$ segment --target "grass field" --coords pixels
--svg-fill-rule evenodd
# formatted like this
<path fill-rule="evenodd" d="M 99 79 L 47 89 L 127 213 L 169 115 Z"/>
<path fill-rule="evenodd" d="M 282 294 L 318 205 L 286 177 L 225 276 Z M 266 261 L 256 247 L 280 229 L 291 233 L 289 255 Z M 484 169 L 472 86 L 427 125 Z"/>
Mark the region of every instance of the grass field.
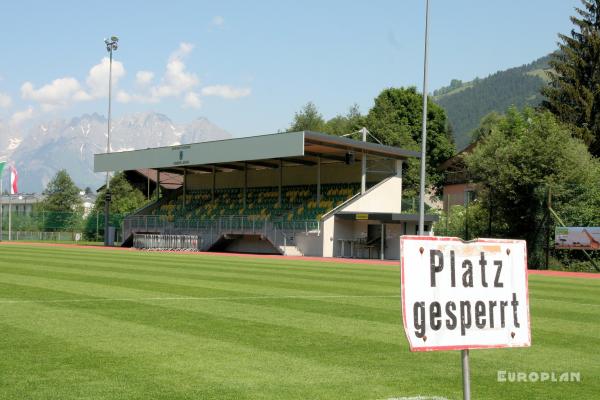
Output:
<path fill-rule="evenodd" d="M 248 258 L 136 252 L 42 246 L 0 245 L 0 399 L 383 399 L 422 395 L 461 399 L 460 352 L 410 353 L 400 322 L 399 267 Z M 533 347 L 525 349 L 480 350 L 471 351 L 472 387 L 474 399 L 593 399 L 600 393 L 600 280 L 530 276 L 530 289 Z M 497 371 L 581 372 L 581 382 L 497 383 Z"/>

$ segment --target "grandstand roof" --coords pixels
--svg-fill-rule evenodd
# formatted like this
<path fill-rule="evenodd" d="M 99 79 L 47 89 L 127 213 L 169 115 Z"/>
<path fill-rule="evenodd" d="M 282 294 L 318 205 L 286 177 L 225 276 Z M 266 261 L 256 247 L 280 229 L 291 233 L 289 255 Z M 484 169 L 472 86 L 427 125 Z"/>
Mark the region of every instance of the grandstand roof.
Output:
<path fill-rule="evenodd" d="M 99 172 L 143 169 L 147 168 L 158 169 L 174 173 L 180 173 L 185 169 L 201 172 L 211 172 L 213 167 L 223 170 L 239 170 L 245 167 L 251 169 L 275 168 L 280 164 L 273 162 L 280 160 L 286 165 L 315 165 L 320 157 L 322 162 L 341 163 L 345 162 L 347 153 L 353 153 L 355 161 L 361 160 L 362 154 L 366 154 L 370 159 L 381 158 L 404 160 L 410 157 L 420 157 L 419 152 L 402 149 L 395 147 L 308 131 L 301 131 L 246 137 L 189 144 L 101 154 L 94 154 L 94 171 Z"/>

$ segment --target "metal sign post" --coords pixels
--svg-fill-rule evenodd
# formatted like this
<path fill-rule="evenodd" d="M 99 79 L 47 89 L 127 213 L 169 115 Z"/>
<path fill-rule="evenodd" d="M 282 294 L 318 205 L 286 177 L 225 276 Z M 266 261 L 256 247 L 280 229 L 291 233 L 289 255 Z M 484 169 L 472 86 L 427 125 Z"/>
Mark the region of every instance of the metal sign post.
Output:
<path fill-rule="evenodd" d="M 426 155 L 427 133 L 427 94 L 428 72 L 428 52 L 429 30 L 429 0 L 426 0 L 425 36 L 424 53 L 423 95 L 422 124 L 421 152 L 420 169 L 420 185 L 419 208 L 419 235 L 424 235 L 425 192 L 426 168 Z"/>
<path fill-rule="evenodd" d="M 471 400 L 470 381 L 469 355 L 469 349 L 465 349 L 461 350 L 462 366 L 463 390 L 463 400 Z"/>

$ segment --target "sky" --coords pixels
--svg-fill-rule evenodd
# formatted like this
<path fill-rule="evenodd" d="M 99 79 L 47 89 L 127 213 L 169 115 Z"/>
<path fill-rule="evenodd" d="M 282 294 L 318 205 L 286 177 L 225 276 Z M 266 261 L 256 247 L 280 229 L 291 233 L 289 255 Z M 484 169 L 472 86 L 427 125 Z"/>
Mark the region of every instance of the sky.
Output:
<path fill-rule="evenodd" d="M 135 112 L 153 111 L 165 114 L 177 123 L 186 123 L 203 116 L 237 137 L 277 132 L 288 128 L 296 111 L 309 101 L 313 101 L 326 119 L 345 112 L 356 103 L 365 114 L 379 92 L 388 87 L 415 86 L 422 89 L 425 18 L 425 0 L 335 0 L 177 1 L 34 1 L 20 0 L 0 3 L 0 118 L 15 128 L 41 120 L 76 117 L 84 113 L 106 114 L 108 101 L 108 55 L 103 40 L 112 35 L 119 36 L 119 47 L 113 55 L 113 117 Z M 448 85 L 451 79 L 469 80 L 530 62 L 556 49 L 557 34 L 570 32 L 569 17 L 580 0 L 514 0 L 492 1 L 470 0 L 430 0 L 429 91 Z"/>

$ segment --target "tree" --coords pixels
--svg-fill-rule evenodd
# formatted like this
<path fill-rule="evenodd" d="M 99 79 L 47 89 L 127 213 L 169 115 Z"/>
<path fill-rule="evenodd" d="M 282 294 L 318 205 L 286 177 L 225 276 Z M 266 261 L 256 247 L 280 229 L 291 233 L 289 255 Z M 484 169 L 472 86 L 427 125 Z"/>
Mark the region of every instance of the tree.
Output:
<path fill-rule="evenodd" d="M 48 184 L 43 193 L 46 197 L 41 204 L 41 209 L 44 214 L 43 230 L 68 230 L 75 229 L 81 222 L 83 209 L 79 193 L 79 189 L 74 183 L 68 173 L 64 169 L 57 172 L 57 173 Z"/>
<path fill-rule="evenodd" d="M 311 102 L 307 103 L 294 117 L 294 121 L 291 125 L 290 130 L 312 130 L 337 135 L 343 135 L 358 131 L 362 127 L 366 126 L 373 135 L 384 144 L 411 150 L 420 150 L 422 110 L 422 95 L 417 92 L 415 88 L 391 88 L 383 90 L 375 100 L 375 104 L 366 116 L 361 115 L 358 105 L 352 105 L 345 116 L 339 115 L 325 122 L 315 105 Z M 428 106 L 427 173 L 428 182 L 435 188 L 439 188 L 443 177 L 436 167 L 455 153 L 455 148 L 444 110 L 429 100 Z M 404 186 L 409 193 L 417 194 L 419 183 L 419 159 L 412 158 L 407 161 L 407 167 L 404 179 Z"/>
<path fill-rule="evenodd" d="M 365 124 L 365 118 L 361 115 L 359 105 L 355 104 L 350 107 L 346 115 L 338 115 L 327 121 L 324 126 L 323 132 L 339 136 L 355 132 L 362 128 Z"/>
<path fill-rule="evenodd" d="M 575 9 L 579 17 L 574 16 L 570 18 L 575 27 L 569 35 L 559 34 L 559 51 L 554 54 L 550 64 L 553 69 L 550 73 L 551 83 L 541 91 L 546 98 L 542 106 L 557 116 L 560 120 L 573 126 L 575 136 L 581 138 L 589 147 L 591 153 L 596 157 L 600 157 L 600 79 L 600 0 L 581 0 L 584 7 Z"/>
<path fill-rule="evenodd" d="M 145 196 L 140 190 L 132 186 L 126 178 L 124 173 L 118 173 L 110 179 L 110 184 L 111 198 L 110 209 L 111 225 L 116 226 L 120 226 L 123 217 L 141 207 L 147 203 Z M 97 223 L 103 224 L 104 220 L 103 217 L 98 218 L 97 213 L 104 214 L 104 209 L 106 188 L 103 188 L 98 194 L 92 211 L 88 216 L 86 223 L 85 234 L 88 239 L 96 239 L 96 232 L 102 233 L 103 227 L 97 228 Z"/>
<path fill-rule="evenodd" d="M 437 236 L 444 236 L 459 237 L 465 240 L 470 240 L 477 237 L 487 236 L 488 220 L 488 211 L 478 199 L 470 201 L 468 205 L 455 205 L 445 212 L 441 212 L 439 216 L 439 221 L 435 224 L 434 229 Z"/>
<path fill-rule="evenodd" d="M 504 117 L 494 117 L 493 125 L 471 153 L 465 156 L 467 168 L 474 181 L 480 183 L 478 198 L 485 210 L 492 206 L 496 227 L 503 227 L 503 231 L 493 231 L 496 235 L 512 238 L 522 238 L 528 240 L 528 250 L 533 264 L 539 263 L 540 229 L 549 189 L 552 194 L 552 205 L 555 210 L 573 223 L 592 224 L 600 223 L 600 216 L 597 211 L 600 207 L 600 162 L 591 156 L 584 143 L 572 137 L 570 127 L 561 123 L 548 111 L 538 111 L 528 108 L 521 112 L 512 107 Z M 478 236 L 486 232 L 476 232 L 473 236 Z"/>
<path fill-rule="evenodd" d="M 529 106 L 537 107 L 542 102 L 543 97 L 540 91 L 548 83 L 544 80 L 546 71 L 550 68 L 548 64 L 550 56 L 545 56 L 528 64 L 502 71 L 496 72 L 478 81 L 467 82 L 453 88 L 452 84 L 435 92 L 433 101 L 444 108 L 448 119 L 454 131 L 454 138 L 457 149 L 461 150 L 471 144 L 469 133 L 478 127 L 481 119 L 491 112 L 498 112 L 503 113 L 509 107 L 514 105 L 519 109 Z"/>
<path fill-rule="evenodd" d="M 369 112 L 366 118 L 366 125 L 370 132 L 384 144 L 416 151 L 420 150 L 422 122 L 422 95 L 417 92 L 415 87 L 408 88 L 389 88 L 382 91 L 375 100 L 374 105 Z M 428 100 L 427 125 L 427 173 L 429 185 L 438 188 L 442 181 L 442 174 L 436 169 L 438 165 L 452 156 L 455 152 L 455 147 L 450 134 L 445 113 L 441 107 Z M 405 188 L 417 192 L 419 184 L 419 160 L 410 158 L 404 180 Z"/>
<path fill-rule="evenodd" d="M 327 121 L 323 117 L 319 112 L 315 104 L 309 101 L 299 112 L 295 113 L 294 120 L 289 129 L 291 131 L 297 131 L 308 130 L 330 134 L 339 136 L 351 133 L 357 131 L 365 125 L 365 118 L 360 112 L 359 106 L 355 104 L 348 108 L 348 112 L 344 115 L 339 114 Z"/>
<path fill-rule="evenodd" d="M 290 131 L 299 131 L 308 130 L 320 132 L 324 131 L 325 121 L 320 113 L 314 103 L 308 102 L 299 112 L 295 113 L 294 120 L 290 127 Z"/>
<path fill-rule="evenodd" d="M 113 176 L 110 181 L 111 200 L 110 207 L 110 213 L 121 214 L 127 214 L 143 206 L 146 202 L 144 194 L 138 189 L 132 186 L 126 178 L 124 173 L 120 172 Z M 99 193 L 96 199 L 94 207 L 96 210 L 103 211 L 104 209 L 106 188 L 103 188 Z"/>
<path fill-rule="evenodd" d="M 477 128 L 470 133 L 471 137 L 471 143 L 477 142 L 477 141 L 482 139 L 489 135 L 494 128 L 499 124 L 503 117 L 502 115 L 496 112 L 491 112 L 482 119 L 478 128 Z"/>

